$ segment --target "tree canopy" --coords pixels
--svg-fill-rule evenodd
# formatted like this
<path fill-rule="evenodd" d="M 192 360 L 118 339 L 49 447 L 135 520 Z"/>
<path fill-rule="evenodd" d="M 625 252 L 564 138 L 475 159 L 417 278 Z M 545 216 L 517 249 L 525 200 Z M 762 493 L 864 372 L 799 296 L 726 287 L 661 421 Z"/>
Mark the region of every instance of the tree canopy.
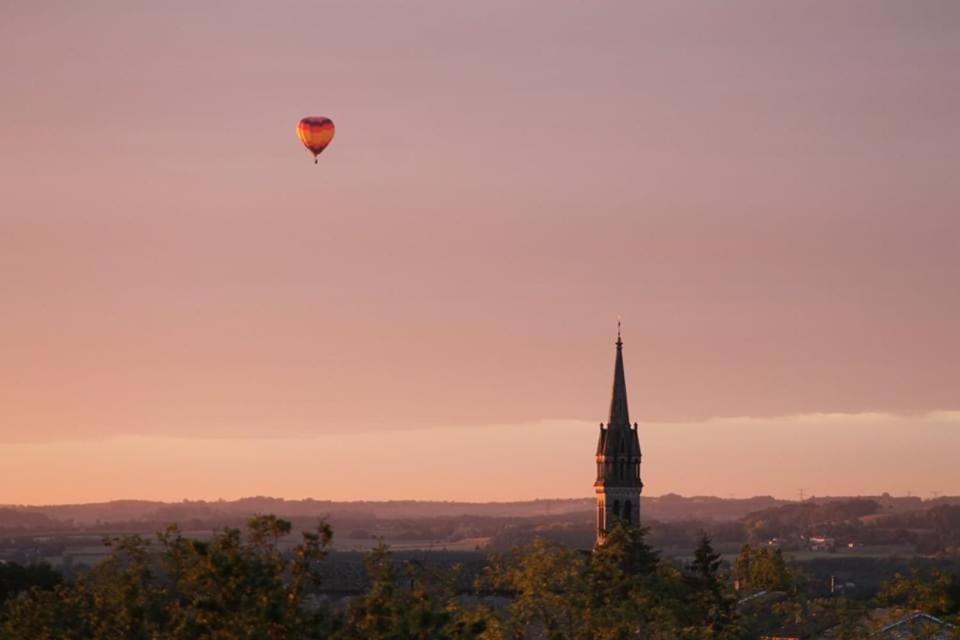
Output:
<path fill-rule="evenodd" d="M 727 564 L 704 533 L 687 563 L 665 560 L 646 541 L 646 530 L 618 524 L 607 534 L 605 544 L 593 550 L 573 550 L 543 539 L 490 558 L 472 590 L 464 590 L 457 569 L 432 567 L 423 562 L 400 562 L 382 543 L 366 556 L 367 587 L 358 595 L 327 600 L 319 576 L 333 533 L 324 523 L 292 540 L 291 523 L 271 515 L 252 518 L 244 529 L 226 528 L 203 540 L 185 536 L 174 526 L 149 539 L 135 535 L 105 540 L 112 550 L 109 558 L 72 580 L 62 581 L 50 567 L 14 568 L 0 566 L 0 585 L 8 597 L 0 613 L 0 637 L 12 640 L 352 640 L 358 638 L 377 640 L 627 640 L 729 640 L 756 637 L 758 628 L 834 626 L 837 638 L 863 638 L 865 605 L 842 598 L 812 598 L 803 593 L 804 579 L 775 548 L 745 546 L 733 564 Z M 960 577 L 942 572 L 896 576 L 876 601 L 897 611 L 914 608 L 955 619 L 960 609 Z M 779 593 L 771 607 L 748 596 L 760 593 Z"/>

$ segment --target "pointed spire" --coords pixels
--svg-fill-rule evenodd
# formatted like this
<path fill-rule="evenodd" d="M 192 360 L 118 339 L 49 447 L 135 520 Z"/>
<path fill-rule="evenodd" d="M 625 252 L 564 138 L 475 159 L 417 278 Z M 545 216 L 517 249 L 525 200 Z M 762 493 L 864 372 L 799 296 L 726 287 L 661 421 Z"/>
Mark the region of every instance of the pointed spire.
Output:
<path fill-rule="evenodd" d="M 614 381 L 610 412 L 608 425 L 621 425 L 629 427 L 630 425 L 622 350 L 623 343 L 622 342 L 620 328 L 620 322 L 618 319 L 618 335 L 616 345 L 617 349 L 616 356 Z"/>

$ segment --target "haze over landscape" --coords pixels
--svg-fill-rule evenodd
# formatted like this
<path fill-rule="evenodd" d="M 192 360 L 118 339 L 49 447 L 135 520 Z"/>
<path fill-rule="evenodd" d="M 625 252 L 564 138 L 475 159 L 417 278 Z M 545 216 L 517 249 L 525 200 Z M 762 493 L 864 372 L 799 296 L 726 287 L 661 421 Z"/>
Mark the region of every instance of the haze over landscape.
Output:
<path fill-rule="evenodd" d="M 960 5 L 951 2 L 741 3 L 558 3 L 553 11 L 513 2 L 304 3 L 235 1 L 221 7 L 178 0 L 160 3 L 8 2 L 0 10 L 0 454 L 0 503 L 54 504 L 130 498 L 162 500 L 235 498 L 256 495 L 338 500 L 417 499 L 488 501 L 586 497 L 591 491 L 597 424 L 607 418 L 617 317 L 622 315 L 631 416 L 640 422 L 645 495 L 757 495 L 960 494 L 956 455 L 960 447 L 960 295 L 959 83 Z M 298 146 L 293 126 L 314 111 L 334 118 L 338 137 L 316 165 Z"/>
<path fill-rule="evenodd" d="M 11 640 L 954 640 L 960 637 L 960 250 L 960 4 L 954 1 L 468 0 L 3 1 L 0 13 L 0 639 Z"/>

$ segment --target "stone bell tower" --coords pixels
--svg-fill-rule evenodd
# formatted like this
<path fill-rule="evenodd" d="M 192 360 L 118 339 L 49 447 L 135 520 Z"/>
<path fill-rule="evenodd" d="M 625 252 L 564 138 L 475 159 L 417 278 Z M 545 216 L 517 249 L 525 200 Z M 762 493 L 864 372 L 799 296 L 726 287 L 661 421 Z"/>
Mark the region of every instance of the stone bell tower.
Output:
<path fill-rule="evenodd" d="M 622 350 L 623 345 L 618 324 L 618 332 L 614 379 L 609 418 L 606 425 L 601 423 L 596 453 L 597 473 L 595 488 L 597 499 L 597 545 L 603 544 L 606 533 L 618 519 L 629 525 L 638 526 L 640 521 L 640 495 L 643 485 L 640 476 L 641 453 L 636 423 L 630 425 Z"/>

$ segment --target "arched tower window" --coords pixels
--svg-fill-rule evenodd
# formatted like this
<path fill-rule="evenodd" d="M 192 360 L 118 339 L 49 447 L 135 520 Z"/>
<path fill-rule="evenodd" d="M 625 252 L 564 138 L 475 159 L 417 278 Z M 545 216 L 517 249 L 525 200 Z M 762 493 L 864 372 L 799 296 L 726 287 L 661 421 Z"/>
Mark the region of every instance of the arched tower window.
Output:
<path fill-rule="evenodd" d="M 615 517 L 619 517 L 620 515 L 620 504 L 619 500 L 615 500 L 613 506 L 613 513 Z"/>
<path fill-rule="evenodd" d="M 628 524 L 632 522 L 632 505 L 630 500 L 626 500 L 624 507 L 624 521 Z"/>

